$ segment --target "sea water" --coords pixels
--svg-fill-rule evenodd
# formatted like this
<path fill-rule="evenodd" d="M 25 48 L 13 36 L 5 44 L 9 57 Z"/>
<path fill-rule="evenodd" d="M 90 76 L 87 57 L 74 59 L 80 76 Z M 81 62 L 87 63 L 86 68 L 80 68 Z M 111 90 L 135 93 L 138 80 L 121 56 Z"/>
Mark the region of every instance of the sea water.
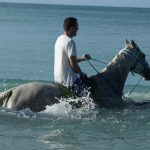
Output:
<path fill-rule="evenodd" d="M 71 16 L 78 18 L 79 26 L 79 30 L 77 35 L 74 39 L 77 45 L 78 57 L 84 53 L 89 53 L 94 58 L 108 63 L 124 46 L 124 42 L 125 38 L 134 39 L 142 50 L 147 55 L 146 58 L 150 63 L 149 51 L 150 53 L 150 27 L 150 9 L 146 8 L 126 8 L 104 7 L 75 6 L 55 5 L 24 4 L 0 3 L 0 92 L 21 84 L 34 81 L 47 82 L 53 81 L 54 44 L 57 37 L 64 32 L 62 26 L 64 18 Z M 150 148 L 150 106 L 136 107 L 132 107 L 122 110 L 117 110 L 98 109 L 90 100 L 85 108 L 77 109 L 72 109 L 70 105 L 63 99 L 62 102 L 53 106 L 47 106 L 45 111 L 34 113 L 27 109 L 19 111 L 14 111 L 4 108 L 0 108 L 0 149 L 5 150 L 9 149 L 14 150 L 18 149 L 25 150 L 98 150 L 110 149 L 115 150 L 124 150 L 129 149 L 139 150 L 143 149 L 145 150 Z M 150 86 L 149 81 L 142 80 L 137 87 L 129 96 L 136 101 L 146 101 L 150 100 Z M 124 95 L 127 96 L 129 92 L 139 80 L 140 76 L 129 74 L 124 91 Z M 79 64 L 83 71 L 90 75 L 96 74 L 87 62 Z M 93 65 L 99 70 L 103 69 L 105 65 L 92 62 Z"/>

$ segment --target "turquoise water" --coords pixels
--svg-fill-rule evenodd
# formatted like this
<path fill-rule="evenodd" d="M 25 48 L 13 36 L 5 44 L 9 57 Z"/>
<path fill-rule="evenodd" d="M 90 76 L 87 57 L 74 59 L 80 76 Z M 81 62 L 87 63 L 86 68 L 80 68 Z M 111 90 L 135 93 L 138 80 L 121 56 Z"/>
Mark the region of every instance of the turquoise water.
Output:
<path fill-rule="evenodd" d="M 150 55 L 150 47 L 149 43 L 150 39 L 150 9 L 138 8 L 125 8 L 103 7 L 70 6 L 48 5 L 24 4 L 18 4 L 0 3 L 0 91 L 25 83 L 34 81 L 49 82 L 53 81 L 53 67 L 54 45 L 57 36 L 63 32 L 62 28 L 62 24 L 65 17 L 72 16 L 77 17 L 79 22 L 79 30 L 78 34 L 75 38 L 79 56 L 83 53 L 90 53 L 93 58 L 108 62 L 113 58 L 124 45 L 124 38 L 130 39 L 134 38 L 137 42 L 140 48 L 148 55 Z M 27 109 L 17 112 L 12 111 L 4 108 L 0 110 L 0 149 L 4 150 L 9 149 L 14 150 L 18 149 L 27 150 L 86 150 L 102 150 L 109 149 L 116 150 L 135 149 L 133 150 L 149 149 L 150 145 L 150 114 L 150 106 L 136 107 L 131 107 L 124 110 L 116 110 L 96 109 L 93 103 L 89 103 L 89 107 L 76 110 L 72 110 L 64 100 L 61 104 L 47 107 L 45 111 L 38 113 L 34 113 Z M 130 96 L 132 98 L 137 101 L 150 100 L 150 88 L 149 81 L 141 81 L 139 85 Z M 129 92 L 141 77 L 137 76 L 133 77 L 130 73 L 124 91 L 125 96 Z M 88 63 L 81 63 L 81 67 L 89 76 L 95 73 Z M 100 70 L 105 66 L 92 61 L 95 67 Z M 147 58 L 150 63 L 150 57 L 147 57 Z"/>

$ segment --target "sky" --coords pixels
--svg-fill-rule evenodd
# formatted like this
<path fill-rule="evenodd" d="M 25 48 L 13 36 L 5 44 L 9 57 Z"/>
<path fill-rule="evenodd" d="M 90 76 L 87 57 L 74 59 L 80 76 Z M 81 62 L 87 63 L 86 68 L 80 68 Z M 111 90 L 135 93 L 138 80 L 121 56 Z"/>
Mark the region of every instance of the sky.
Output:
<path fill-rule="evenodd" d="M 29 3 L 34 3 L 51 4 L 56 4 L 73 5 L 87 5 L 94 6 L 92 5 L 97 6 L 113 6 L 130 7 L 145 7 L 150 8 L 150 0 L 0 0 L 0 2 L 12 2 Z"/>

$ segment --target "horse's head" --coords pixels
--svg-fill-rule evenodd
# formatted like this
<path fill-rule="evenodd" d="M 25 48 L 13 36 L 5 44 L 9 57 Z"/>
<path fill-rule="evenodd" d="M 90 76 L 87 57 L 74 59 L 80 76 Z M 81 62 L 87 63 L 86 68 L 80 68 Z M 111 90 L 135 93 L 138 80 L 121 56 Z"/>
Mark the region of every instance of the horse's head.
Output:
<path fill-rule="evenodd" d="M 132 63 L 131 63 L 130 67 L 130 71 L 136 73 L 137 73 L 143 76 L 145 80 L 150 80 L 150 69 L 149 65 L 146 60 L 145 57 L 145 55 L 140 49 L 137 45 L 134 40 L 130 40 L 132 41 L 130 43 L 127 39 L 125 43 L 125 48 L 123 49 L 123 53 L 124 51 L 129 57 L 130 55 L 130 59 Z"/>

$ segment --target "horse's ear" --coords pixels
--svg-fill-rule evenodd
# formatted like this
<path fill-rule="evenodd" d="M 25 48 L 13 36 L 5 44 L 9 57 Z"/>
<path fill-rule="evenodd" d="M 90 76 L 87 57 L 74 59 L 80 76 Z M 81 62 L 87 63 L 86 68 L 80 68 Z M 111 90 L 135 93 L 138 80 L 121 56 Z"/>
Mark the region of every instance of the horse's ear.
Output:
<path fill-rule="evenodd" d="M 134 40 L 131 40 L 131 44 L 134 49 L 135 47 L 136 49 L 137 45 Z"/>
<path fill-rule="evenodd" d="M 127 47 L 130 43 L 126 38 L 125 41 L 125 47 Z"/>

